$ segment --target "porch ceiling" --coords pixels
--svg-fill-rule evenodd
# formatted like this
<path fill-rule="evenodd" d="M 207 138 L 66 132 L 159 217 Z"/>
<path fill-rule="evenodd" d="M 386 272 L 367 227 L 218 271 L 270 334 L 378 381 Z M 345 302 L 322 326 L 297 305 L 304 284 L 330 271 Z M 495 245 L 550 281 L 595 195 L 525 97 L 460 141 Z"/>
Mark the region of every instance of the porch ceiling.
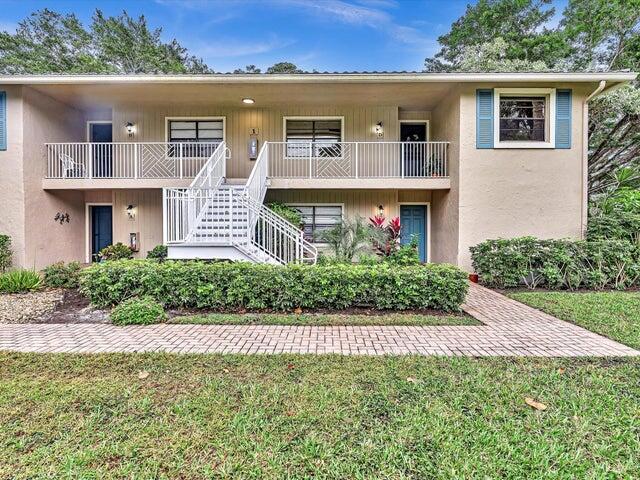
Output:
<path fill-rule="evenodd" d="M 241 99 L 247 97 L 253 98 L 256 103 L 247 108 L 282 106 L 288 104 L 321 105 L 397 105 L 401 108 L 430 110 L 436 105 L 454 84 L 448 83 L 406 83 L 398 84 L 382 83 L 316 84 L 301 84 L 297 83 L 285 84 L 246 83 L 240 84 L 166 84 L 65 84 L 33 85 L 32 88 L 72 106 L 83 109 L 108 108 L 117 103 L 146 104 L 192 104 L 213 103 L 217 105 L 237 107 L 242 106 Z"/>

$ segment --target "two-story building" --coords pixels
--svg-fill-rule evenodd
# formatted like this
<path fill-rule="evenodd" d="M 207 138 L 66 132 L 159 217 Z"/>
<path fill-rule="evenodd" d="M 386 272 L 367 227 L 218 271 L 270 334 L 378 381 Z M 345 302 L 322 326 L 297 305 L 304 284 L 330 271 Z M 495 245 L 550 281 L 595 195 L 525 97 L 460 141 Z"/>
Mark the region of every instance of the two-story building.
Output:
<path fill-rule="evenodd" d="M 142 257 L 157 244 L 168 244 L 171 258 L 227 258 L 266 262 L 313 261 L 321 232 L 352 215 L 400 217 L 405 241 L 416 236 L 423 261 L 448 262 L 470 269 L 469 247 L 487 238 L 533 235 L 545 238 L 582 237 L 587 217 L 587 114 L 589 99 L 634 79 L 633 73 L 463 73 L 441 74 L 419 73 L 318 74 L 94 75 L 0 76 L 0 157 L 1 201 L 0 232 L 12 236 L 15 265 L 39 268 L 59 260 L 88 262 L 105 245 L 118 242 L 132 245 Z M 305 227 L 302 232 L 264 206 L 273 200 L 292 205 L 301 210 Z"/>

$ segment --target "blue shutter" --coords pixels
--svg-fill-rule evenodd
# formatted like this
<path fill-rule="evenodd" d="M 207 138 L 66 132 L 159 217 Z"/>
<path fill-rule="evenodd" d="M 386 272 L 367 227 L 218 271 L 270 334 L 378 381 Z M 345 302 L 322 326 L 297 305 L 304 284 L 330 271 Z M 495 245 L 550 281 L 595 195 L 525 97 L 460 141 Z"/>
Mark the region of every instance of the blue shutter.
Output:
<path fill-rule="evenodd" d="M 481 149 L 491 149 L 494 145 L 493 89 L 478 89 L 476 92 L 477 103 L 476 116 L 476 148 Z"/>
<path fill-rule="evenodd" d="M 6 96 L 6 92 L 0 90 L 0 150 L 7 150 L 7 119 Z"/>
<path fill-rule="evenodd" d="M 555 148 L 560 149 L 570 149 L 572 141 L 571 135 L 572 125 L 572 90 L 557 90 L 556 95 L 555 144 Z"/>

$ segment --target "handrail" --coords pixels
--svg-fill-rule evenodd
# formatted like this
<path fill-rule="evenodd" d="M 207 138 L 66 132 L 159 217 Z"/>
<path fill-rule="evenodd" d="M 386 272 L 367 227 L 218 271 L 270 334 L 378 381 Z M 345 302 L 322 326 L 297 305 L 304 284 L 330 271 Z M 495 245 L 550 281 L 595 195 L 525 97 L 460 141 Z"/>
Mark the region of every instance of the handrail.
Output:
<path fill-rule="evenodd" d="M 376 178 L 448 178 L 448 150 L 450 141 L 424 141 L 420 142 L 402 141 L 366 141 L 360 142 L 308 141 L 300 142 L 296 141 L 274 142 L 268 141 L 269 161 L 268 176 L 272 178 L 343 179 Z"/>
<path fill-rule="evenodd" d="M 198 173 L 190 185 L 191 188 L 216 188 L 219 186 L 226 175 L 226 144 L 223 140 L 218 146 Z"/>

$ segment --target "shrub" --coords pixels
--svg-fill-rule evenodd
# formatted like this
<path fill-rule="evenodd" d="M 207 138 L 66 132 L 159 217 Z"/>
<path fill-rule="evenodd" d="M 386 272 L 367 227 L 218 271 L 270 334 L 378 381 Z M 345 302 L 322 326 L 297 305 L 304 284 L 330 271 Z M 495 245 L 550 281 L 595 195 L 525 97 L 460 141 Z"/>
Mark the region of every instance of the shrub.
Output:
<path fill-rule="evenodd" d="M 0 274 L 0 292 L 7 293 L 17 293 L 30 291 L 39 288 L 42 280 L 40 276 L 36 271 L 20 269 L 10 271 Z"/>
<path fill-rule="evenodd" d="M 120 242 L 106 247 L 99 251 L 98 256 L 99 261 L 105 261 L 127 259 L 131 259 L 133 256 L 133 252 L 130 247 Z"/>
<path fill-rule="evenodd" d="M 131 298 L 121 303 L 113 309 L 110 315 L 112 322 L 116 325 L 147 325 L 161 322 L 166 319 L 166 314 L 162 305 L 150 297 L 143 297 L 141 298 Z"/>
<path fill-rule="evenodd" d="M 333 251 L 334 257 L 340 261 L 350 263 L 357 254 L 368 248 L 374 233 L 373 229 L 369 226 L 361 216 L 345 219 L 339 224 L 330 229 L 322 232 L 319 239 L 329 245 Z"/>
<path fill-rule="evenodd" d="M 65 262 L 58 262 L 48 266 L 43 270 L 44 276 L 44 284 L 49 287 L 56 288 L 77 288 L 79 284 L 79 273 L 81 269 L 80 263 L 76 262 L 71 262 L 65 265 Z"/>
<path fill-rule="evenodd" d="M 417 238 L 413 237 L 410 244 L 402 245 L 398 250 L 394 251 L 388 256 L 384 257 L 385 261 L 393 265 L 401 266 L 420 265 L 420 259 L 418 251 L 418 242 Z"/>
<path fill-rule="evenodd" d="M 11 245 L 11 240 L 10 236 L 6 235 L 0 235 L 0 273 L 5 272 L 11 265 L 12 256 Z"/>
<path fill-rule="evenodd" d="M 168 252 L 168 247 L 165 245 L 157 245 L 151 250 L 147 254 L 147 259 L 153 259 L 163 261 L 167 258 Z"/>
<path fill-rule="evenodd" d="M 488 240 L 471 248 L 473 266 L 484 284 L 501 288 L 517 287 L 523 284 L 532 289 L 541 286 L 554 289 L 565 289 L 587 288 L 591 289 L 624 288 L 637 285 L 640 278 L 640 249 L 630 242 L 619 240 L 595 240 L 591 241 L 555 240 L 542 240 L 532 237 L 521 237 L 512 239 Z"/>
<path fill-rule="evenodd" d="M 282 217 L 297 228 L 301 228 L 303 224 L 302 221 L 302 217 L 299 211 L 294 208 L 282 203 L 278 202 L 271 202 L 266 206 L 278 215 Z"/>
<path fill-rule="evenodd" d="M 114 305 L 134 296 L 150 296 L 167 307 L 223 309 L 260 309 L 289 310 L 295 308 L 321 308 L 342 309 L 352 307 L 369 307 L 381 309 L 409 309 L 430 308 L 451 311 L 458 310 L 465 296 L 467 288 L 466 274 L 456 267 L 449 265 L 432 265 L 409 267 L 397 267 L 382 263 L 370 266 L 360 265 L 344 265 L 316 266 L 293 264 L 286 266 L 262 265 L 243 262 L 229 263 L 208 263 L 196 261 L 167 261 L 162 263 L 140 260 L 99 263 L 83 270 L 81 276 L 81 291 L 89 297 L 93 304 L 101 307 Z"/>
<path fill-rule="evenodd" d="M 373 233 L 372 238 L 373 250 L 379 255 L 384 257 L 388 256 L 400 249 L 401 233 L 401 225 L 399 217 L 395 217 L 388 221 L 386 227 L 384 224 L 386 220 L 384 215 L 380 214 L 369 218 Z"/>

